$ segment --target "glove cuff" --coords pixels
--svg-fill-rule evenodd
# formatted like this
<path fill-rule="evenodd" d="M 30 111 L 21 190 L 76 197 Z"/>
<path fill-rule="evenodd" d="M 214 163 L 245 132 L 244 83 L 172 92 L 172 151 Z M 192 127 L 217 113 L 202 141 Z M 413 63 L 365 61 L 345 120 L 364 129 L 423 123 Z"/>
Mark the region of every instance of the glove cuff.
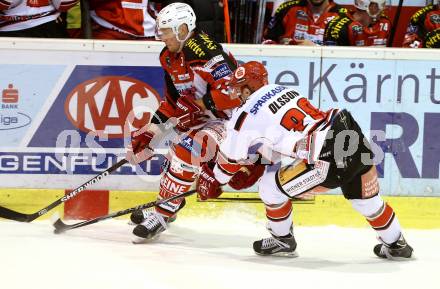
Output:
<path fill-rule="evenodd" d="M 210 92 L 207 92 L 202 98 L 203 104 L 205 105 L 206 109 L 210 110 L 214 115 L 217 111 L 214 101 Z"/>

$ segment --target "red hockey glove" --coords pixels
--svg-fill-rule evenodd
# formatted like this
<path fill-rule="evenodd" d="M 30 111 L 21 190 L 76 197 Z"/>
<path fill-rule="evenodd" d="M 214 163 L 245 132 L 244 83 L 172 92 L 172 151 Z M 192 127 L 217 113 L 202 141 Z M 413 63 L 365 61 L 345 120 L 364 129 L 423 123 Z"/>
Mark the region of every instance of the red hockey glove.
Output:
<path fill-rule="evenodd" d="M 192 100 L 190 96 L 183 96 L 178 99 L 177 104 L 176 116 L 178 120 L 177 128 L 182 131 L 187 131 L 189 128 L 205 123 L 208 117 L 204 114 L 200 106 Z"/>
<path fill-rule="evenodd" d="M 196 189 L 199 196 L 201 200 L 213 199 L 219 197 L 222 193 L 222 189 L 220 188 L 221 184 L 215 179 L 214 174 L 210 167 L 205 163 L 201 168 L 201 172 L 197 180 L 196 185 Z"/>
<path fill-rule="evenodd" d="M 131 143 L 127 149 L 127 158 L 131 163 L 136 164 L 150 158 L 154 155 L 154 150 L 151 146 L 151 142 L 154 136 L 154 133 L 145 129 L 141 129 L 136 131 L 132 132 L 131 137 Z"/>
<path fill-rule="evenodd" d="M 240 190 L 248 188 L 255 184 L 264 173 L 265 169 L 265 165 L 259 164 L 254 164 L 252 165 L 248 165 L 244 166 L 236 173 L 234 175 L 228 183 L 229 186 L 236 190 Z"/>

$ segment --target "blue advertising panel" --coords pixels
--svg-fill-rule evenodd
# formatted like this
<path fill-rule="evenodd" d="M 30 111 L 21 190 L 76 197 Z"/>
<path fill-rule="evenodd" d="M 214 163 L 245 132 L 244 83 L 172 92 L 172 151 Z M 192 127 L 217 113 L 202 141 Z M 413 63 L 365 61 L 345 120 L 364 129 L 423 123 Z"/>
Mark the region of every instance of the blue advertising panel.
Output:
<path fill-rule="evenodd" d="M 162 68 L 154 67 L 76 65 L 66 79 L 62 79 L 68 66 L 55 65 L 3 65 L 0 74 L 0 84 L 3 88 L 1 104 L 0 148 L 0 174 L 96 174 L 104 170 L 124 157 L 124 129 L 125 119 L 135 106 L 145 106 L 154 112 L 157 108 L 164 88 Z M 137 175 L 142 174 L 159 175 L 163 156 L 159 155 L 148 162 L 141 163 L 139 167 L 128 165 L 122 167 L 116 171 L 114 175 Z M 135 118 L 134 125 L 138 127 L 152 116 L 150 112 L 142 112 Z M 55 88 L 61 78 L 62 86 L 58 92 Z M 57 148 L 68 148 L 64 151 L 55 151 Z"/>
<path fill-rule="evenodd" d="M 126 117 L 133 111 L 135 120 L 129 130 L 137 129 L 157 108 L 164 89 L 163 72 L 158 64 L 142 66 L 132 60 L 116 64 L 108 64 L 108 52 L 97 52 L 94 56 L 81 61 L 66 59 L 64 63 L 41 64 L 37 63 L 16 64 L 0 63 L 0 87 L 2 94 L 0 101 L 0 179 L 7 188 L 21 186 L 7 176 L 21 176 L 23 185 L 33 185 L 39 182 L 38 176 L 52 177 L 57 187 L 63 187 L 65 179 L 58 179 L 53 176 L 72 174 L 71 176 L 94 175 L 104 170 L 124 157 L 124 149 L 127 138 L 124 134 Z M 440 196 L 439 176 L 440 156 L 440 66 L 440 60 L 379 59 L 356 57 L 264 56 L 238 55 L 239 61 L 259 60 L 268 68 L 270 82 L 292 86 L 323 110 L 335 107 L 349 109 L 373 145 L 383 194 Z M 144 175 L 157 183 L 163 156 L 158 155 L 138 167 L 126 165 L 113 173 L 131 181 L 122 183 L 116 180 L 109 188 L 122 189 L 143 189 L 143 182 L 137 180 L 135 175 Z M 146 53 L 144 63 L 153 63 L 153 59 L 157 59 L 157 53 Z M 137 54 L 120 53 L 128 59 L 136 60 Z"/>
<path fill-rule="evenodd" d="M 308 97 L 313 104 L 324 110 L 335 107 L 348 109 L 353 115 L 372 144 L 376 154 L 375 161 L 381 181 L 382 193 L 392 195 L 417 195 L 436 196 L 440 195 L 439 177 L 440 155 L 440 106 L 440 61 L 383 60 L 354 58 L 353 59 L 327 58 L 310 58 L 257 57 L 258 60 L 265 62 L 269 72 L 270 81 L 282 84 L 289 81 L 303 95 Z M 251 57 L 242 59 L 247 61 Z"/>

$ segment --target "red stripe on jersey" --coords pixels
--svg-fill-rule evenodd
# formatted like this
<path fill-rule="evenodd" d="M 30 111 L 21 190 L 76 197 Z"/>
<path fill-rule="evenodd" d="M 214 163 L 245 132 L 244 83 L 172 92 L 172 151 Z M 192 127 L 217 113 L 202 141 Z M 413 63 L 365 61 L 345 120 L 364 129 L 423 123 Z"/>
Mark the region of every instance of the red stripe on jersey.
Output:
<path fill-rule="evenodd" d="M 266 214 L 267 218 L 273 221 L 282 221 L 286 219 L 291 215 L 292 209 L 291 201 L 289 200 L 284 203 L 276 207 L 271 207 L 267 205 L 265 206 L 266 208 Z"/>
<path fill-rule="evenodd" d="M 235 174 L 230 172 L 228 171 L 227 171 L 219 164 L 218 163 L 218 167 L 220 171 L 224 174 L 228 176 L 232 176 Z"/>
<path fill-rule="evenodd" d="M 11 3 L 7 1 L 1 0 L 0 1 L 0 10 L 7 10 L 11 5 Z"/>
<path fill-rule="evenodd" d="M 65 12 L 76 5 L 78 1 L 79 0 L 73 0 L 71 1 L 65 1 L 61 2 L 60 7 L 58 9 L 59 11 L 64 12 Z"/>
<path fill-rule="evenodd" d="M 187 171 L 183 171 L 180 173 L 173 172 L 173 168 L 171 166 L 167 173 L 179 181 L 183 183 L 191 183 L 193 182 L 195 178 L 194 176 L 195 176 L 194 172 Z"/>
<path fill-rule="evenodd" d="M 226 174 L 229 175 L 233 175 L 240 170 L 241 166 L 241 165 L 234 161 L 226 157 L 220 152 L 219 154 L 217 163 L 219 168 Z"/>
<path fill-rule="evenodd" d="M 31 15 L 11 16 L 7 16 L 5 15 L 1 17 L 4 22 L 0 23 L 0 27 L 4 27 L 9 25 L 27 21 L 44 17 L 58 13 L 58 11 L 54 10 L 53 11 L 49 11 L 37 14 Z"/>
<path fill-rule="evenodd" d="M 392 208 L 387 204 L 386 203 L 381 213 L 377 216 L 373 218 L 367 218 L 367 220 L 373 228 L 373 229 L 378 230 L 383 230 L 388 228 L 392 222 L 394 218 L 395 214 Z"/>
<path fill-rule="evenodd" d="M 173 143 L 172 148 L 175 154 L 179 159 L 188 164 L 194 165 L 199 163 L 201 161 L 200 160 L 197 156 L 193 156 L 193 155 L 189 149 L 182 146 L 178 144 L 174 144 Z"/>

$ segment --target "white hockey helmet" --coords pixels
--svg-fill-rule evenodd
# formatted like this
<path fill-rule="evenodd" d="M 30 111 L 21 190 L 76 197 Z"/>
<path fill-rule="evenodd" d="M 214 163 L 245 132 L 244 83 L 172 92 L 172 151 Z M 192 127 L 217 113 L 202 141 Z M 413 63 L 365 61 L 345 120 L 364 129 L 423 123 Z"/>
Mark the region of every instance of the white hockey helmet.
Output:
<path fill-rule="evenodd" d="M 385 8 L 386 4 L 386 0 L 354 0 L 354 6 L 359 9 L 367 12 L 370 16 L 371 17 L 375 18 L 379 16 Z M 370 8 L 370 6 L 372 3 L 376 3 L 378 5 L 378 9 L 374 11 L 373 12 Z"/>
<path fill-rule="evenodd" d="M 171 28 L 173 32 L 176 36 L 179 41 L 183 41 L 178 38 L 178 29 L 182 24 L 186 24 L 190 33 L 192 31 L 196 28 L 196 16 L 192 8 L 188 4 L 184 3 L 176 2 L 166 6 L 161 10 L 157 16 L 156 21 L 156 32 L 158 37 L 160 37 L 160 29 Z"/>

